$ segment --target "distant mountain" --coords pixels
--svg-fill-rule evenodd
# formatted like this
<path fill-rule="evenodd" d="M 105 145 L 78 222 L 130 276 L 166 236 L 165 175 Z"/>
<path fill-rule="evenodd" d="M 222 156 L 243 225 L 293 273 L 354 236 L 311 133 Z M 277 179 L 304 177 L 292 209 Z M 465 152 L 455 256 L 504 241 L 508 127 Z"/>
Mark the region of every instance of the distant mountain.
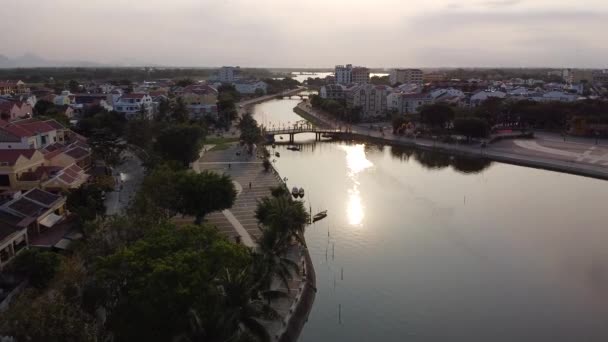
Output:
<path fill-rule="evenodd" d="M 39 67 L 95 67 L 108 66 L 101 63 L 86 61 L 65 61 L 49 60 L 31 53 L 28 53 L 21 56 L 13 58 L 10 58 L 4 55 L 0 55 L 0 68 L 16 68 Z"/>

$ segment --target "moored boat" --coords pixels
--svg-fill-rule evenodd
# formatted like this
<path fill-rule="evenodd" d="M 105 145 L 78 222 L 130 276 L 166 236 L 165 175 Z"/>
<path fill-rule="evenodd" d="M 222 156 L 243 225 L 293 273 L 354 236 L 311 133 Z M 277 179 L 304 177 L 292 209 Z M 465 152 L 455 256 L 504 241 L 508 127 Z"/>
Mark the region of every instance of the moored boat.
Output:
<path fill-rule="evenodd" d="M 297 198 L 299 195 L 299 189 L 297 187 L 293 187 L 292 191 L 292 195 Z"/>
<path fill-rule="evenodd" d="M 298 193 L 300 197 L 304 197 L 304 195 L 305 193 L 303 188 L 300 188 L 298 192 Z"/>
<path fill-rule="evenodd" d="M 312 219 L 312 222 L 316 222 L 326 217 L 327 217 L 327 210 L 323 211 L 322 211 L 314 215 Z"/>
<path fill-rule="evenodd" d="M 280 153 L 279 152 L 275 152 L 275 156 L 278 157 L 280 157 Z"/>

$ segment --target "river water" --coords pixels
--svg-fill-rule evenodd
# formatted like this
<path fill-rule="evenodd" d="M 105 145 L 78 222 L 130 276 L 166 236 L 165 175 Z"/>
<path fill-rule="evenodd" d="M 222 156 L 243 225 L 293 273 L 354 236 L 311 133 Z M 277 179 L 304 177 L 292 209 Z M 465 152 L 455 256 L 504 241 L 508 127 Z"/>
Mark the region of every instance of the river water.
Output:
<path fill-rule="evenodd" d="M 281 155 L 275 166 L 290 186 L 304 187 L 307 205 L 314 211 L 328 210 L 329 217 L 307 228 L 306 238 L 316 271 L 318 290 L 312 312 L 299 341 L 588 341 L 608 341 L 608 182 L 547 171 L 408 149 L 357 143 L 327 142 L 314 143 L 314 135 L 295 138 L 302 146 L 302 152 L 293 152 L 280 145 L 275 148 Z M 253 109 L 256 119 L 267 124 L 292 123 L 302 119 L 291 111 L 299 100 L 283 99 L 259 104 Z"/>

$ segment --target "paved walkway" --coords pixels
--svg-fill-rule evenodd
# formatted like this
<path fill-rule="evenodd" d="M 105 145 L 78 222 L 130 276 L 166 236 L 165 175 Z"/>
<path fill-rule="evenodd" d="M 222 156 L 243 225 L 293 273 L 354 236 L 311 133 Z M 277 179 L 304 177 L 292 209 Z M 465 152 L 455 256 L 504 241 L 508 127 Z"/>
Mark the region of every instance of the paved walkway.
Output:
<path fill-rule="evenodd" d="M 128 205 L 133 197 L 137 192 L 144 178 L 144 167 L 142 166 L 142 162 L 135 154 L 128 150 L 124 150 L 123 155 L 123 162 L 113 169 L 113 175 L 115 178 L 115 190 L 107 193 L 104 203 L 106 207 L 106 215 L 110 215 L 121 214 Z"/>
<path fill-rule="evenodd" d="M 198 172 L 207 170 L 229 175 L 235 183 L 239 193 L 233 207 L 227 210 L 212 213 L 206 216 L 205 221 L 215 226 L 223 233 L 233 240 L 238 236 L 245 245 L 252 247 L 256 245 L 255 241 L 260 238 L 262 233 L 255 218 L 255 211 L 258 201 L 262 198 L 270 195 L 270 188 L 280 184 L 279 180 L 273 172 L 265 172 L 262 165 L 262 161 L 255 156 L 249 156 L 244 149 L 234 143 L 230 148 L 223 150 L 209 150 L 201 155 L 200 159 L 191 166 Z M 193 218 L 176 218 L 177 222 L 191 223 Z"/>

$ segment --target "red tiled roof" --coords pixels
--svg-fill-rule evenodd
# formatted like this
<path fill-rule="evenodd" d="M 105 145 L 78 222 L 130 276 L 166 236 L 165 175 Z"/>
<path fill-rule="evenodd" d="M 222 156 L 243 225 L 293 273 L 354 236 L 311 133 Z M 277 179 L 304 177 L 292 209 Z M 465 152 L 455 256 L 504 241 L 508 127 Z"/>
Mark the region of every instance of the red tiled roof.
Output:
<path fill-rule="evenodd" d="M 35 149 L 12 149 L 8 150 L 0 150 L 0 162 L 5 162 L 9 164 L 10 165 L 14 165 L 15 163 L 21 155 L 29 159 L 31 159 L 33 155 L 36 151 Z"/>
<path fill-rule="evenodd" d="M 81 147 L 77 146 L 65 152 L 67 155 L 77 160 L 89 155 L 90 155 L 90 152 L 85 149 Z"/>
<path fill-rule="evenodd" d="M 56 129 L 65 129 L 65 127 L 61 124 L 55 120 L 54 119 L 43 121 L 52 127 Z"/>

